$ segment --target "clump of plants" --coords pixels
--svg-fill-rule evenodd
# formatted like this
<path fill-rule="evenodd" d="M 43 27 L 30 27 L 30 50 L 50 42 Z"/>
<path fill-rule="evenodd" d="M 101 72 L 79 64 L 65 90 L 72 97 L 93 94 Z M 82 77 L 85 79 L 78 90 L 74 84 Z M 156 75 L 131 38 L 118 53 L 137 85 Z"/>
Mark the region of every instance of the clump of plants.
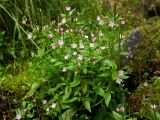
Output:
<path fill-rule="evenodd" d="M 77 13 L 76 9 L 66 6 L 66 14 L 60 14 L 58 22 L 54 21 L 41 27 L 39 26 L 34 27 L 33 31 L 29 32 L 27 37 L 33 41 L 35 41 L 39 49 L 30 53 L 34 61 L 35 66 L 32 72 L 36 71 L 40 71 L 37 78 L 31 81 L 30 88 L 22 98 L 21 106 L 16 110 L 16 119 L 26 118 L 31 119 L 41 118 L 42 119 L 69 119 L 67 120 L 76 119 L 116 119 L 116 120 L 129 118 L 126 112 L 125 90 L 123 88 L 123 79 L 127 78 L 124 71 L 120 68 L 120 59 L 123 36 L 123 28 L 125 24 L 125 20 L 118 15 L 112 15 L 110 12 L 104 15 L 100 15 L 91 20 L 81 19 L 83 15 L 82 13 Z"/>

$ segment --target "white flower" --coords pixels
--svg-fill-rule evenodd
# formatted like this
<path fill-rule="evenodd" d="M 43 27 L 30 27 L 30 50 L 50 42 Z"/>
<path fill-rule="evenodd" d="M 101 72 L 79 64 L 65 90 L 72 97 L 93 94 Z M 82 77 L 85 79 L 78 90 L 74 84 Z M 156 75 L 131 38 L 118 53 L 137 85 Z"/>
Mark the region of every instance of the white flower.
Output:
<path fill-rule="evenodd" d="M 93 48 L 94 47 L 94 43 L 90 43 L 90 48 Z"/>
<path fill-rule="evenodd" d="M 99 16 L 97 16 L 97 21 L 100 21 L 101 19 L 101 17 Z"/>
<path fill-rule="evenodd" d="M 78 67 L 82 66 L 80 65 L 82 64 L 78 63 Z"/>
<path fill-rule="evenodd" d="M 66 19 L 64 18 L 63 18 L 61 23 L 64 24 L 66 23 Z"/>
<path fill-rule="evenodd" d="M 68 5 L 66 8 L 66 11 L 70 11 L 71 9 L 70 5 L 69 7 Z"/>
<path fill-rule="evenodd" d="M 79 48 L 83 49 L 84 47 L 84 46 L 81 42 Z"/>
<path fill-rule="evenodd" d="M 143 84 L 145 87 L 149 85 L 147 84 L 149 83 L 145 82 Z"/>
<path fill-rule="evenodd" d="M 48 38 L 50 38 L 50 40 L 53 36 L 53 33 L 49 33 L 51 34 L 48 34 Z"/>
<path fill-rule="evenodd" d="M 118 84 L 120 84 L 124 81 L 122 79 L 118 78 L 117 77 L 116 82 Z"/>
<path fill-rule="evenodd" d="M 74 55 L 77 55 L 77 52 L 75 51 L 74 50 L 72 54 Z"/>
<path fill-rule="evenodd" d="M 44 30 L 48 28 L 48 25 L 46 25 L 41 28 Z"/>
<path fill-rule="evenodd" d="M 149 106 L 153 109 L 156 109 L 157 107 L 157 105 L 153 104 L 152 104 Z"/>
<path fill-rule="evenodd" d="M 105 46 L 103 46 L 102 45 L 101 50 L 104 50 L 105 48 Z"/>
<path fill-rule="evenodd" d="M 28 36 L 28 39 L 31 39 L 32 37 L 32 32 L 29 32 L 27 36 Z"/>
<path fill-rule="evenodd" d="M 75 18 L 74 21 L 78 21 L 78 18 Z"/>
<path fill-rule="evenodd" d="M 49 112 L 49 108 L 47 108 L 46 111 Z"/>
<path fill-rule="evenodd" d="M 63 73 L 64 71 L 64 74 L 67 70 L 67 68 L 65 66 L 62 70 Z"/>
<path fill-rule="evenodd" d="M 118 108 L 117 107 L 116 111 L 121 113 L 124 112 L 125 112 L 125 108 L 122 106 Z"/>
<path fill-rule="evenodd" d="M 83 59 L 83 55 L 79 54 L 78 55 L 78 59 L 81 60 Z"/>
<path fill-rule="evenodd" d="M 94 37 L 94 35 L 91 31 L 91 37 Z"/>
<path fill-rule="evenodd" d="M 99 22 L 99 25 L 103 25 L 104 23 L 103 19 L 102 21 L 101 19 Z"/>
<path fill-rule="evenodd" d="M 43 104 L 47 104 L 47 100 L 43 100 L 42 102 Z"/>
<path fill-rule="evenodd" d="M 19 112 L 16 116 L 16 119 L 19 120 L 21 119 L 21 114 Z"/>
<path fill-rule="evenodd" d="M 86 35 L 83 37 L 86 39 L 88 39 L 88 36 Z"/>
<path fill-rule="evenodd" d="M 23 25 L 26 25 L 27 21 L 27 19 L 23 19 L 22 22 Z"/>
<path fill-rule="evenodd" d="M 124 75 L 124 71 L 123 70 L 119 70 L 118 73 L 120 76 Z"/>
<path fill-rule="evenodd" d="M 99 33 L 100 38 L 102 35 L 103 37 L 103 34 L 101 30 Z"/>
<path fill-rule="evenodd" d="M 56 103 L 52 103 L 51 107 L 54 108 L 56 107 Z"/>
<path fill-rule="evenodd" d="M 63 57 L 65 58 L 63 59 L 68 60 L 69 56 L 68 54 Z"/>
<path fill-rule="evenodd" d="M 88 36 L 86 35 L 83 37 L 86 39 L 88 39 Z"/>
<path fill-rule="evenodd" d="M 58 43 L 61 47 L 64 43 L 63 40 L 58 40 Z"/>
<path fill-rule="evenodd" d="M 77 48 L 77 44 L 76 43 L 72 43 L 74 44 L 71 44 L 72 48 Z"/>

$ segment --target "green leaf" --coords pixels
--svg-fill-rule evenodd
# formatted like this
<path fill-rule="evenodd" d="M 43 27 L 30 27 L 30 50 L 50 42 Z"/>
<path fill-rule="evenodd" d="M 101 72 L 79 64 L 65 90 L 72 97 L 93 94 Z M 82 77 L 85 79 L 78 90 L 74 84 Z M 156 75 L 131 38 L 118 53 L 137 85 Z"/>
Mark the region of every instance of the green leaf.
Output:
<path fill-rule="evenodd" d="M 74 8 L 73 10 L 69 11 L 69 15 L 71 16 L 75 10 Z"/>
<path fill-rule="evenodd" d="M 91 109 L 89 100 L 86 98 L 83 102 L 84 105 L 86 109 L 90 112 L 91 112 Z"/>
<path fill-rule="evenodd" d="M 32 85 L 32 86 L 29 92 L 27 92 L 27 93 L 23 99 L 25 99 L 29 97 L 33 96 L 40 84 L 36 82 L 35 81 Z"/>
<path fill-rule="evenodd" d="M 74 77 L 74 81 L 71 83 L 71 87 L 75 87 L 79 85 L 80 83 L 80 79 L 76 77 Z"/>
<path fill-rule="evenodd" d="M 72 120 L 72 117 L 75 115 L 76 111 L 75 109 L 71 108 L 67 110 L 62 114 L 62 120 Z"/>
<path fill-rule="evenodd" d="M 34 117 L 34 114 L 29 113 L 28 115 L 27 113 L 27 118 L 31 118 Z"/>
<path fill-rule="evenodd" d="M 56 66 L 60 66 L 64 63 L 62 62 L 57 62 L 53 65 Z"/>
<path fill-rule="evenodd" d="M 54 63 L 58 60 L 54 59 L 50 59 L 52 60 L 49 62 Z"/>
<path fill-rule="evenodd" d="M 63 98 L 66 99 L 70 96 L 72 90 L 70 86 L 67 86 L 65 89 L 65 96 L 64 94 Z"/>
<path fill-rule="evenodd" d="M 83 73 L 86 74 L 87 74 L 87 68 L 83 68 Z"/>
<path fill-rule="evenodd" d="M 122 118 L 122 116 L 118 113 L 114 111 L 112 111 L 112 113 L 115 119 L 117 120 L 121 120 Z"/>
<path fill-rule="evenodd" d="M 37 52 L 38 56 L 38 57 L 42 58 L 43 54 L 44 56 L 45 49 L 43 48 L 39 48 Z"/>
<path fill-rule="evenodd" d="M 108 91 L 107 91 L 104 98 L 105 98 L 105 102 L 107 106 L 109 105 L 111 98 L 111 93 Z"/>
<path fill-rule="evenodd" d="M 97 92 L 100 96 L 105 97 L 105 92 L 102 88 L 99 88 L 98 87 Z"/>
<path fill-rule="evenodd" d="M 22 108 L 25 108 L 26 106 L 26 101 L 23 101 L 22 104 Z"/>
<path fill-rule="evenodd" d="M 104 73 L 101 74 L 97 76 L 101 77 L 106 77 L 110 76 L 110 73 L 108 72 Z"/>
<path fill-rule="evenodd" d="M 84 94 L 86 93 L 88 86 L 87 81 L 83 80 L 81 84 L 82 90 Z"/>

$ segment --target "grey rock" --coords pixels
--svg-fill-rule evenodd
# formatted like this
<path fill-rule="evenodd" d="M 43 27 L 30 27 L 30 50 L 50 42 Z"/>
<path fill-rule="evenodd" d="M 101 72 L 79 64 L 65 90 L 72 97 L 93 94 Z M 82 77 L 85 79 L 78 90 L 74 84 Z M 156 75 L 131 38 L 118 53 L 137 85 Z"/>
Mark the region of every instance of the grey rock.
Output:
<path fill-rule="evenodd" d="M 140 28 L 136 28 L 136 29 L 129 33 L 128 38 L 127 36 L 127 41 L 126 50 L 129 54 L 128 58 L 129 58 L 133 59 L 135 57 L 136 51 L 138 44 L 140 44 L 143 40 L 142 32 L 141 32 Z"/>

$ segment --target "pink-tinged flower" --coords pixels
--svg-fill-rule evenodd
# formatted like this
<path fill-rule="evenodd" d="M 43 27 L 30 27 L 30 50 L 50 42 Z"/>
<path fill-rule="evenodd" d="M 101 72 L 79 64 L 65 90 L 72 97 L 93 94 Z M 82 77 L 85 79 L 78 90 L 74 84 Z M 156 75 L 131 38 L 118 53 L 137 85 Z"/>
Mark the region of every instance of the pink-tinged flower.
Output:
<path fill-rule="evenodd" d="M 86 39 L 88 39 L 88 36 L 86 35 L 83 37 Z"/>
<path fill-rule="evenodd" d="M 56 107 L 56 103 L 52 103 L 51 107 L 54 108 Z"/>
<path fill-rule="evenodd" d="M 84 46 L 81 42 L 79 48 L 84 49 Z"/>
<path fill-rule="evenodd" d="M 50 39 L 53 37 L 53 33 L 51 33 L 46 36 Z"/>
<path fill-rule="evenodd" d="M 100 21 L 101 19 L 101 17 L 99 16 L 97 16 L 97 21 Z"/>
<path fill-rule="evenodd" d="M 79 60 L 83 60 L 83 55 L 79 54 L 78 53 L 78 58 Z"/>
<path fill-rule="evenodd" d="M 72 48 L 77 48 L 77 44 L 76 43 L 72 43 L 74 44 L 71 44 Z"/>
<path fill-rule="evenodd" d="M 115 24 L 113 20 L 109 21 L 108 27 L 109 26 L 110 27 L 114 27 Z"/>
<path fill-rule="evenodd" d="M 61 22 L 63 24 L 67 23 L 66 22 L 66 18 L 63 18 Z"/>
<path fill-rule="evenodd" d="M 116 82 L 118 84 L 120 84 L 124 81 L 122 79 L 118 78 L 117 77 Z"/>
<path fill-rule="evenodd" d="M 120 22 L 123 26 L 125 24 L 125 20 L 121 20 Z"/>
<path fill-rule="evenodd" d="M 90 43 L 90 48 L 93 48 L 94 47 L 94 43 Z"/>
<path fill-rule="evenodd" d="M 108 20 L 108 16 L 104 16 L 105 21 L 107 18 Z"/>
<path fill-rule="evenodd" d="M 52 45 L 51 43 L 51 48 L 54 49 L 56 49 L 56 45 L 53 43 Z"/>
<path fill-rule="evenodd" d="M 47 104 L 47 100 L 43 100 L 42 102 L 43 104 Z"/>
<path fill-rule="evenodd" d="M 66 8 L 66 11 L 70 11 L 71 9 L 70 5 L 69 7 L 68 5 Z"/>
<path fill-rule="evenodd" d="M 69 56 L 68 54 L 63 57 L 65 58 L 63 59 L 68 60 Z"/>
<path fill-rule="evenodd" d="M 21 119 L 21 114 L 19 112 L 16 116 L 16 119 L 19 120 Z"/>
<path fill-rule="evenodd" d="M 65 66 L 62 70 L 63 73 L 64 71 L 64 74 L 67 70 L 67 68 Z"/>
<path fill-rule="evenodd" d="M 72 54 L 74 55 L 77 55 L 77 52 L 75 51 L 74 50 Z"/>
<path fill-rule="evenodd" d="M 95 42 L 97 38 L 95 37 L 93 37 L 92 40 L 92 42 Z"/>
<path fill-rule="evenodd" d="M 58 40 L 58 43 L 61 47 L 64 43 L 64 41 L 62 40 Z"/>
<path fill-rule="evenodd" d="M 32 32 L 29 32 L 27 36 L 28 36 L 28 39 L 31 39 L 32 37 Z"/>

